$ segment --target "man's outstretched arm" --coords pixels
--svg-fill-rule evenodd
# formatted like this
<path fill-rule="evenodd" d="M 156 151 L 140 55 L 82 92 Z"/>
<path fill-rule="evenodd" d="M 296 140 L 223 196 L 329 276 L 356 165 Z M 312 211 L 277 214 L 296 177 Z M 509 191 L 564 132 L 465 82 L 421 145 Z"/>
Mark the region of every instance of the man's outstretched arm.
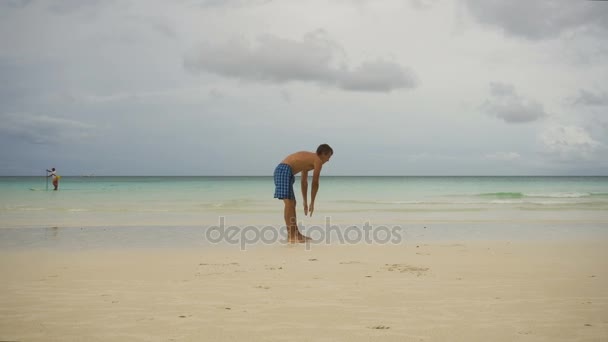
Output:
<path fill-rule="evenodd" d="M 307 183 L 308 177 L 308 171 L 302 171 L 301 176 L 302 177 L 301 182 L 301 187 L 302 195 L 303 199 L 304 211 L 305 216 L 308 215 L 308 204 L 307 200 L 308 182 Z"/>
<path fill-rule="evenodd" d="M 319 182 L 320 174 L 322 166 L 322 162 L 320 160 L 317 162 L 315 162 L 314 166 L 314 170 L 312 183 L 311 196 L 311 200 L 309 208 L 310 215 L 311 217 L 314 210 L 314 204 L 317 192 L 318 192 L 319 186 Z"/>

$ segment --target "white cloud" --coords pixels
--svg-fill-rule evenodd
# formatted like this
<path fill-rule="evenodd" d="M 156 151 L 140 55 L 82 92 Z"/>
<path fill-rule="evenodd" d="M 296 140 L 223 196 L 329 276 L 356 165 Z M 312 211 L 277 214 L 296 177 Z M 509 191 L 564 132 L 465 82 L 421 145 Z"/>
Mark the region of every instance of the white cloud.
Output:
<path fill-rule="evenodd" d="M 489 154 L 485 155 L 485 159 L 491 160 L 508 161 L 512 161 L 517 160 L 521 158 L 520 154 L 519 154 L 515 152 L 495 152 L 497 153 Z"/>
<path fill-rule="evenodd" d="M 490 89 L 491 97 L 480 107 L 488 114 L 501 119 L 508 123 L 522 123 L 536 121 L 546 116 L 543 106 L 537 101 L 520 96 L 516 91 L 513 85 L 498 82 L 496 83 L 490 83 Z"/>
<path fill-rule="evenodd" d="M 560 125 L 555 124 L 545 128 L 540 134 L 539 138 L 543 145 L 546 152 L 563 160 L 589 160 L 594 158 L 596 152 L 603 148 L 602 144 L 591 137 L 587 131 L 581 127 Z"/>
<path fill-rule="evenodd" d="M 272 35 L 259 36 L 254 44 L 244 39 L 234 39 L 222 44 L 202 44 L 196 49 L 188 53 L 184 59 L 184 65 L 187 70 L 197 73 L 202 71 L 242 80 L 281 83 L 293 81 L 312 82 L 339 87 L 344 90 L 382 92 L 388 92 L 402 88 L 414 88 L 418 82 L 414 73 L 394 62 L 379 60 L 365 62 L 351 70 L 346 64 L 343 49 L 339 44 L 330 39 L 324 31 L 318 30 L 306 34 L 301 41 L 285 39 Z"/>

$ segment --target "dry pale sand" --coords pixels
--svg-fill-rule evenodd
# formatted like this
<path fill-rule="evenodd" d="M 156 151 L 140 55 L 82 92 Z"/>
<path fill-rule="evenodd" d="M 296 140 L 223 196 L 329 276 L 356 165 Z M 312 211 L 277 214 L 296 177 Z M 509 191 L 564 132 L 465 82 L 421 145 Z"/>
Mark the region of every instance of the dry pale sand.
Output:
<path fill-rule="evenodd" d="M 0 252 L 0 341 L 200 341 L 204 340 L 371 341 L 608 341 L 608 243 L 604 241 L 589 242 L 507 242 L 441 243 L 399 246 L 314 246 L 310 252 L 299 246 L 263 246 L 244 252 L 227 247 L 202 250 L 138 249 L 69 251 L 33 250 Z"/>

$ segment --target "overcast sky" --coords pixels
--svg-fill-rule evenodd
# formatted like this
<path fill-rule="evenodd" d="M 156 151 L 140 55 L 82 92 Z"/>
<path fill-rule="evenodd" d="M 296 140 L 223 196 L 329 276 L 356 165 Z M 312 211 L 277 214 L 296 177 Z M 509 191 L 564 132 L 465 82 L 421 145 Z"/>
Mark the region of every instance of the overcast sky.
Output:
<path fill-rule="evenodd" d="M 275 165 L 291 152 L 315 149 L 321 142 L 330 144 L 336 153 L 323 172 L 329 175 L 608 175 L 608 2 L 567 0 L 506 1 L 502 0 L 139 0 L 0 0 L 0 175 L 42 175 L 47 167 L 57 167 L 61 175 L 271 175 Z"/>

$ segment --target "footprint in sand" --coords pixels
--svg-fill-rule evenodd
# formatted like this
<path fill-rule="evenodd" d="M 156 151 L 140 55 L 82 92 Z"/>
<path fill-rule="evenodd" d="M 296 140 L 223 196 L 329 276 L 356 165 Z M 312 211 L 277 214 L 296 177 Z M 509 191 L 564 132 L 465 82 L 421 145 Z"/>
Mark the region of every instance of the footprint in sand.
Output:
<path fill-rule="evenodd" d="M 266 265 L 266 270 L 282 270 L 283 268 L 282 266 L 278 267 L 269 265 Z"/>
<path fill-rule="evenodd" d="M 371 329 L 382 330 L 386 330 L 391 328 L 389 326 L 379 325 L 377 326 L 368 327 Z"/>
<path fill-rule="evenodd" d="M 259 285 L 254 288 L 264 289 L 267 290 L 271 288 L 269 286 L 265 286 Z"/>
<path fill-rule="evenodd" d="M 403 273 L 414 273 L 418 276 L 420 276 L 430 269 L 429 268 L 425 268 L 407 265 L 408 264 L 385 264 L 384 268 L 388 270 L 389 271 L 394 272 L 392 271 Z"/>
<path fill-rule="evenodd" d="M 236 262 L 231 262 L 229 263 L 199 263 L 200 271 L 195 274 L 195 276 L 199 276 L 220 275 L 226 273 L 226 267 L 232 267 L 230 272 L 245 272 L 239 268 L 240 264 Z M 203 270 L 206 271 L 208 272 L 203 272 Z"/>

